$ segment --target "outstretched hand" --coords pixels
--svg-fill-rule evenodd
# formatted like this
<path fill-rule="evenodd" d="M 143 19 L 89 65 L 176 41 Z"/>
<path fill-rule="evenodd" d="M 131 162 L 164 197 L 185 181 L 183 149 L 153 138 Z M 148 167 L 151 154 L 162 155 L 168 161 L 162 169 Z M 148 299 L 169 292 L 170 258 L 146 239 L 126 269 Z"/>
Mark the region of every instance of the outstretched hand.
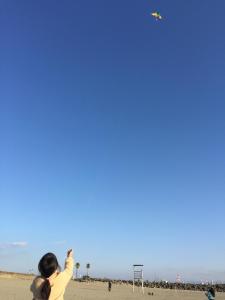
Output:
<path fill-rule="evenodd" d="M 73 249 L 71 249 L 67 251 L 67 257 L 73 257 Z"/>

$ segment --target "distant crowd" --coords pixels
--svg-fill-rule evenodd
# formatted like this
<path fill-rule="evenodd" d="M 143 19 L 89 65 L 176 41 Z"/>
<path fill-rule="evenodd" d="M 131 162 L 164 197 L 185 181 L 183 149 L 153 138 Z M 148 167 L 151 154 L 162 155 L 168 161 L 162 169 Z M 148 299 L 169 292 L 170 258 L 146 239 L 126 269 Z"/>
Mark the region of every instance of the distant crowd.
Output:
<path fill-rule="evenodd" d="M 225 284 L 212 284 L 214 285 L 208 284 L 188 283 L 173 283 L 162 281 L 144 281 L 144 287 L 153 288 L 158 288 L 180 290 L 182 290 L 203 291 L 203 292 L 208 290 L 212 287 L 216 292 L 225 292 Z M 115 284 L 126 284 L 133 285 L 133 281 L 131 280 L 110 280 L 114 285 Z M 95 281 L 108 282 L 109 280 L 109 279 L 91 278 L 90 281 Z M 139 286 L 138 282 L 135 282 L 135 285 Z"/>

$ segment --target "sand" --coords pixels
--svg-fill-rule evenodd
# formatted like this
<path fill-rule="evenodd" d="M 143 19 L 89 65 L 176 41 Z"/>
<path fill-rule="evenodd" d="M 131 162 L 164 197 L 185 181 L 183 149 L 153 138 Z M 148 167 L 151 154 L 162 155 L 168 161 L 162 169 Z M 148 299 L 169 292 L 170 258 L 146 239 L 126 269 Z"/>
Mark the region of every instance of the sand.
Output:
<path fill-rule="evenodd" d="M 79 283 L 71 281 L 66 291 L 64 299 L 67 300 L 108 300 L 106 299 L 117 300 L 140 299 L 173 300 L 177 299 L 192 300 L 196 299 L 197 300 L 203 299 L 207 300 L 203 292 L 185 291 L 180 291 L 157 289 L 145 289 L 145 295 L 143 295 L 137 290 L 133 294 L 131 286 L 123 285 L 112 285 L 112 291 L 108 292 L 106 283 Z M 0 300 L 32 300 L 32 295 L 29 290 L 30 285 L 32 281 L 29 279 L 12 279 L 0 278 Z M 217 293 L 216 300 L 225 299 L 225 293 Z M 148 295 L 148 292 L 153 292 L 154 296 Z"/>

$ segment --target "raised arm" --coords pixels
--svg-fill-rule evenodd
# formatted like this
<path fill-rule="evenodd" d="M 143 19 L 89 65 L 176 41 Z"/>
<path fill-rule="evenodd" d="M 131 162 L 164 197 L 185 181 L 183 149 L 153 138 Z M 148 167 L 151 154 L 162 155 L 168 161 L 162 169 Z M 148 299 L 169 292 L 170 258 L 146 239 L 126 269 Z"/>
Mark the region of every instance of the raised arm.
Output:
<path fill-rule="evenodd" d="M 73 253 L 72 249 L 67 252 L 67 257 L 65 261 L 65 266 L 64 271 L 60 273 L 60 277 L 62 281 L 61 283 L 65 288 L 71 279 L 73 275 L 73 270 L 74 264 Z"/>
<path fill-rule="evenodd" d="M 71 248 L 67 253 L 67 257 L 65 263 L 65 267 L 64 272 L 67 273 L 70 278 L 72 277 L 73 273 L 74 264 L 73 251 Z"/>

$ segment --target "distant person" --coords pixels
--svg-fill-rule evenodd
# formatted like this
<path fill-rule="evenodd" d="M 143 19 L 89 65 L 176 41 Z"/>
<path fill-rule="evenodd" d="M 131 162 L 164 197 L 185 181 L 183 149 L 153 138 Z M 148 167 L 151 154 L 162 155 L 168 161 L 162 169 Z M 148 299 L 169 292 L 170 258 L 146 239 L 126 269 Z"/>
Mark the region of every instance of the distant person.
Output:
<path fill-rule="evenodd" d="M 214 300 L 215 298 L 215 291 L 213 287 L 209 288 L 209 289 L 206 293 L 206 295 L 208 299 L 209 300 Z"/>
<path fill-rule="evenodd" d="M 108 283 L 108 290 L 110 293 L 112 286 L 112 282 L 110 280 Z"/>
<path fill-rule="evenodd" d="M 38 267 L 39 273 L 40 271 L 41 276 L 36 277 L 33 282 L 30 289 L 33 294 L 33 300 L 63 300 L 65 289 L 72 277 L 73 273 L 74 260 L 73 259 L 73 251 L 69 250 L 67 253 L 67 257 L 65 263 L 65 269 L 61 273 L 61 270 L 56 257 L 53 253 L 48 253 L 43 256 L 40 261 Z"/>

